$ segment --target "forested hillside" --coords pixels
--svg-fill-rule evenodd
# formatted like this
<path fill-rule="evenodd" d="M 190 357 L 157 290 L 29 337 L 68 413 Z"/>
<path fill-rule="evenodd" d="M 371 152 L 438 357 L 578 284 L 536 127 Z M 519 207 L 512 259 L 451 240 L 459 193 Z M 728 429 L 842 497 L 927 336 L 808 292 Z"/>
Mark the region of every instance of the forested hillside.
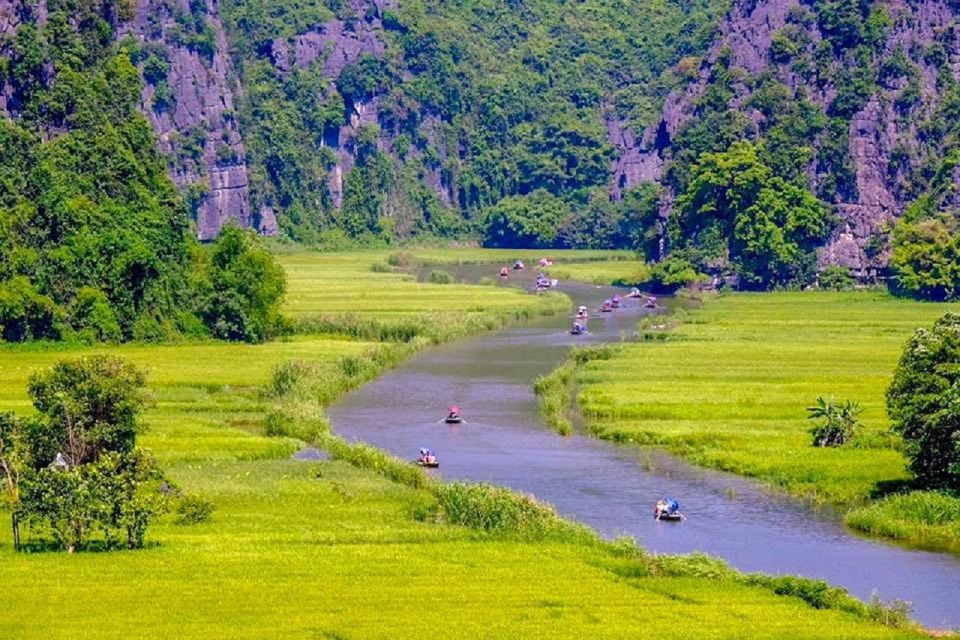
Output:
<path fill-rule="evenodd" d="M 627 247 L 666 263 L 656 274 L 661 282 L 686 281 L 702 272 L 734 277 L 747 288 L 807 284 L 826 266 L 837 263 L 868 279 L 893 263 L 894 284 L 910 294 L 946 299 L 960 292 L 955 206 L 958 82 L 955 8 L 946 0 L 896 1 L 838 0 L 798 1 L 658 0 L 653 2 L 536 0 L 529 2 L 389 0 L 141 0 L 132 3 L 1 0 L 0 21 L 6 55 L 0 110 L 44 141 L 74 131 L 76 123 L 30 107 L 31 82 L 53 95 L 72 82 L 60 70 L 70 48 L 56 33 L 89 29 L 99 48 L 124 49 L 144 83 L 110 108 L 130 103 L 134 91 L 201 239 L 214 239 L 227 221 L 305 242 L 333 246 L 388 243 L 405 239 L 471 238 L 493 246 Z M 72 16 L 63 30 L 55 22 L 61 4 L 74 16 L 95 15 L 99 23 Z M 97 71 L 88 60 L 74 71 L 92 88 Z M 36 34 L 51 53 L 31 56 Z"/>
<path fill-rule="evenodd" d="M 276 307 L 283 292 L 283 272 L 249 234 L 236 229 L 223 233 L 213 249 L 201 248 L 189 234 L 189 212 L 171 179 L 152 127 L 139 109 L 144 84 L 136 63 L 149 70 L 154 53 L 134 38 L 123 37 L 122 25 L 132 18 L 131 6 L 111 0 L 50 0 L 37 5 L 3 6 L 0 111 L 0 307 L 0 341 L 17 341 L 70 338 L 88 341 L 161 340 L 184 334 L 260 340 L 275 332 L 279 320 Z"/>

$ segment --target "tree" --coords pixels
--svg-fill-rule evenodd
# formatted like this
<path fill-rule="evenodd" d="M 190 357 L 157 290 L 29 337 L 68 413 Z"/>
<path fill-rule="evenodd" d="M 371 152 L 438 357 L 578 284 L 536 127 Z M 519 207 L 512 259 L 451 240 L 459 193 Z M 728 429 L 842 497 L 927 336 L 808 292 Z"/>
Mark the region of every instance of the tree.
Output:
<path fill-rule="evenodd" d="M 940 301 L 955 299 L 960 292 L 960 244 L 956 235 L 957 224 L 950 215 L 939 215 L 932 218 L 911 222 L 905 219 L 898 223 L 893 233 L 893 252 L 890 265 L 894 275 L 895 288 L 898 292 L 917 298 Z"/>
<path fill-rule="evenodd" d="M 36 374 L 30 379 L 28 391 L 40 416 L 32 440 L 32 458 L 37 466 L 45 466 L 53 462 L 58 453 L 63 454 L 71 467 L 97 461 L 105 451 L 128 453 L 134 449 L 136 436 L 141 428 L 137 416 L 147 400 L 144 391 L 145 373 L 131 363 L 120 358 L 105 356 L 95 356 L 60 362 L 47 372 Z"/>
<path fill-rule="evenodd" d="M 0 414 L 0 477 L 3 481 L 4 503 L 11 513 L 11 519 L 14 548 L 19 551 L 20 545 L 20 534 L 19 523 L 21 514 L 20 483 L 28 463 L 28 448 L 23 421 L 10 413 Z"/>
<path fill-rule="evenodd" d="M 763 288 L 803 282 L 812 276 L 814 249 L 830 233 L 832 218 L 827 208 L 806 189 L 777 176 L 759 158 L 757 145 L 741 141 L 722 153 L 705 153 L 692 169 L 690 183 L 676 201 L 677 217 L 671 224 L 671 235 L 675 245 L 695 248 L 706 263 L 717 265 L 730 264 L 746 285 Z"/>
<path fill-rule="evenodd" d="M 20 542 L 16 531 L 19 517 L 48 528 L 55 540 L 71 553 L 83 547 L 95 532 L 100 532 L 107 547 L 119 545 L 121 536 L 128 548 L 141 548 L 150 520 L 166 507 L 166 499 L 159 489 L 164 476 L 153 458 L 136 447 L 136 436 L 140 429 L 138 415 L 145 402 L 143 372 L 130 363 L 115 357 L 99 356 L 57 363 L 50 371 L 33 376 L 28 388 L 38 415 L 28 424 L 10 415 L 0 415 L 0 467 L 7 482 L 6 493 L 14 514 L 15 544 Z"/>
<path fill-rule="evenodd" d="M 485 245 L 491 247 L 518 248 L 540 248 L 552 246 L 562 222 L 567 219 L 571 212 L 569 206 L 562 200 L 543 190 L 538 190 L 527 196 L 517 196 L 506 198 L 490 209 L 483 223 Z"/>
<path fill-rule="evenodd" d="M 231 225 L 224 229 L 213 248 L 209 275 L 211 288 L 203 309 L 203 316 L 207 325 L 216 337 L 232 340 L 261 341 L 273 336 L 281 330 L 283 322 L 280 312 L 280 305 L 286 286 L 285 272 L 252 232 Z"/>
<path fill-rule="evenodd" d="M 913 336 L 904 350 L 887 393 L 887 408 L 894 431 L 903 437 L 910 468 L 919 482 L 930 487 L 960 487 L 960 315 L 950 312 L 936 321 L 931 329 L 920 329 Z"/>

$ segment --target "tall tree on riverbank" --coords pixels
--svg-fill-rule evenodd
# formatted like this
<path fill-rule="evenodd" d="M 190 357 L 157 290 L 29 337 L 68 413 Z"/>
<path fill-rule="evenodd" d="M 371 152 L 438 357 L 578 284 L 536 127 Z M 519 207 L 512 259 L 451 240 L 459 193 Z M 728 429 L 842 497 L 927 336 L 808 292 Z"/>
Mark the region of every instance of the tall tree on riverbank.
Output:
<path fill-rule="evenodd" d="M 28 388 L 38 415 L 26 420 L 10 415 L 0 415 L 0 472 L 5 482 L 5 501 L 13 514 L 14 542 L 19 548 L 19 522 L 23 520 L 52 535 L 57 543 L 70 552 L 83 548 L 97 532 L 108 549 L 119 545 L 124 537 L 127 548 L 141 548 L 149 521 L 165 507 L 165 498 L 158 489 L 163 475 L 152 457 L 136 447 L 136 436 L 140 430 L 139 413 L 145 402 L 145 374 L 129 362 L 116 358 L 99 356 L 57 363 L 51 370 L 34 376 Z"/>
<path fill-rule="evenodd" d="M 919 482 L 932 487 L 960 487 L 960 314 L 946 313 L 929 329 L 921 329 L 916 332 L 904 351 L 887 394 L 888 412 L 893 423 L 893 429 L 903 437 L 910 467 Z"/>

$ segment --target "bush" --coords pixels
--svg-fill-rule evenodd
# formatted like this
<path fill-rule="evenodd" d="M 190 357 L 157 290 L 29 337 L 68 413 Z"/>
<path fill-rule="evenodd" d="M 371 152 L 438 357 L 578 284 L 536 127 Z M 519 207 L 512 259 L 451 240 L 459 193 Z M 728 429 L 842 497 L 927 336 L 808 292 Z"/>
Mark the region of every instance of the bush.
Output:
<path fill-rule="evenodd" d="M 849 291 L 854 289 L 856 282 L 851 274 L 849 269 L 838 265 L 831 265 L 819 273 L 818 280 L 821 289 L 839 291 Z"/>
<path fill-rule="evenodd" d="M 448 272 L 443 270 L 435 269 L 429 275 L 428 281 L 433 284 L 449 284 L 453 282 L 453 276 Z"/>
<path fill-rule="evenodd" d="M 911 470 L 922 485 L 933 487 L 960 487 L 960 355 L 960 315 L 950 312 L 936 321 L 930 330 L 920 329 L 912 337 L 900 359 L 887 395 L 887 408 L 894 431 L 902 436 Z"/>
<path fill-rule="evenodd" d="M 57 339 L 61 336 L 60 321 L 60 311 L 52 299 L 39 293 L 27 278 L 18 276 L 0 284 L 0 336 L 3 340 L 11 342 L 20 342 L 38 339 Z"/>
<path fill-rule="evenodd" d="M 395 269 L 387 263 L 377 261 L 379 262 L 374 262 L 371 266 L 371 271 L 375 273 L 393 273 Z"/>
<path fill-rule="evenodd" d="M 690 261 L 682 257 L 676 256 L 669 256 L 664 260 L 652 266 L 650 272 L 650 281 L 654 288 L 661 291 L 674 291 L 680 288 L 708 281 L 708 276 L 698 271 Z"/>
<path fill-rule="evenodd" d="M 182 498 L 177 506 L 176 510 L 177 516 L 175 522 L 179 525 L 194 525 L 203 523 L 208 521 L 215 510 L 215 506 L 212 502 L 197 495 L 190 494 Z"/>
<path fill-rule="evenodd" d="M 836 402 L 832 399 L 826 400 L 822 397 L 818 397 L 816 406 L 807 408 L 809 421 L 819 420 L 809 431 L 813 436 L 813 446 L 826 447 L 841 446 L 852 441 L 859 430 L 859 416 L 862 410 L 858 404 L 848 400 L 841 404 Z"/>
<path fill-rule="evenodd" d="M 417 259 L 412 254 L 405 252 L 392 252 L 387 259 L 387 265 L 396 268 L 407 270 L 419 266 Z"/>

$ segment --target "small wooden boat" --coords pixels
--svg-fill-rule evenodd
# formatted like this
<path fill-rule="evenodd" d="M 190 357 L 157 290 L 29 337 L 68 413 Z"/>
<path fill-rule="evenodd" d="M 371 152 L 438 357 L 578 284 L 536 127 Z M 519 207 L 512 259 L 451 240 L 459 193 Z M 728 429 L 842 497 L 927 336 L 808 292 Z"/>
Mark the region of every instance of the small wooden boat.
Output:
<path fill-rule="evenodd" d="M 685 516 L 678 512 L 672 513 L 661 513 L 657 516 L 655 516 L 655 519 L 663 521 L 681 521 L 685 519 Z"/>
<path fill-rule="evenodd" d="M 448 424 L 458 424 L 463 422 L 459 407 L 455 405 L 448 407 L 448 413 L 444 420 Z"/>
<path fill-rule="evenodd" d="M 435 468 L 439 467 L 439 462 L 433 452 L 425 448 L 421 448 L 419 456 L 413 461 L 417 464 L 426 468 Z"/>
<path fill-rule="evenodd" d="M 685 517 L 679 510 L 679 503 L 675 500 L 667 498 L 658 501 L 654 510 L 654 517 L 657 520 L 672 521 L 683 521 Z"/>

